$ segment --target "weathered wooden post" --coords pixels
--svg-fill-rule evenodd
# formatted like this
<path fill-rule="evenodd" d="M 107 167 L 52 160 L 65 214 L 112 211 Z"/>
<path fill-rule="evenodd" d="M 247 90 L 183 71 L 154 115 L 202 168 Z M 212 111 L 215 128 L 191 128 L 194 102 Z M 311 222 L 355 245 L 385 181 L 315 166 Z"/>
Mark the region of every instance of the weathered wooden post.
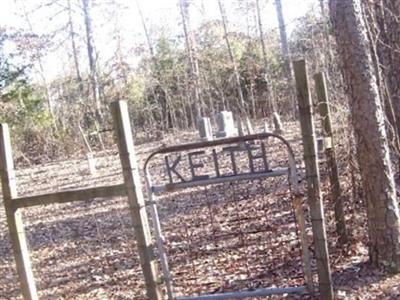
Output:
<path fill-rule="evenodd" d="M 293 204 L 295 217 L 297 222 L 299 237 L 300 237 L 301 249 L 305 279 L 308 290 L 313 297 L 314 295 L 314 287 L 311 262 L 307 239 L 306 229 L 305 222 L 304 213 L 302 205 L 303 201 L 303 197 L 300 191 L 295 158 L 293 152 L 289 157 L 290 174 L 289 179 L 290 184 L 293 195 Z"/>
<path fill-rule="evenodd" d="M 328 96 L 325 77 L 323 73 L 317 73 L 314 77 L 315 84 L 318 100 L 318 109 L 321 117 L 323 130 L 323 136 L 325 141 L 325 153 L 329 169 L 330 185 L 334 203 L 334 208 L 337 234 L 338 234 L 340 243 L 345 243 L 348 239 L 345 221 L 343 202 L 341 195 L 341 190 L 337 163 L 334 146 L 331 119 Z"/>
<path fill-rule="evenodd" d="M 128 199 L 129 207 L 132 218 L 135 235 L 146 286 L 148 298 L 151 300 L 164 300 L 161 284 L 162 285 L 157 262 L 154 253 L 154 246 L 152 242 L 146 209 L 138 169 L 132 135 L 127 105 L 126 101 L 118 101 L 111 104 L 111 106 L 116 132 L 120 158 L 123 171 L 124 182 L 126 186 L 126 190 Z"/>
<path fill-rule="evenodd" d="M 296 83 L 298 103 L 304 152 L 304 156 L 306 171 L 308 196 L 314 241 L 316 256 L 317 268 L 319 283 L 319 291 L 321 299 L 328 300 L 333 299 L 333 291 L 329 260 L 328 247 L 325 228 L 324 215 L 320 186 L 319 176 L 319 172 L 316 153 L 316 145 L 314 131 L 314 122 L 312 116 L 312 104 L 309 89 L 305 59 L 293 62 Z"/>
<path fill-rule="evenodd" d="M 37 300 L 38 298 L 30 261 L 23 223 L 20 209 L 15 208 L 13 204 L 13 199 L 17 198 L 17 193 L 13 160 L 9 132 L 8 124 L 0 124 L 0 173 L 2 188 L 3 199 L 5 208 L 7 222 L 11 241 L 14 254 L 17 271 L 20 281 L 22 295 L 25 300 Z"/>

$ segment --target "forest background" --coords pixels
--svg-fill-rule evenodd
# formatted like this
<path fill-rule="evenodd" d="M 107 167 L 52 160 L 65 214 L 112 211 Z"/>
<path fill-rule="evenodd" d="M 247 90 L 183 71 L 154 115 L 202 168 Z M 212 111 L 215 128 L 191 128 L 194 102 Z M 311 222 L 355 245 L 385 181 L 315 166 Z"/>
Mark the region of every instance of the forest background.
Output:
<path fill-rule="evenodd" d="M 291 58 L 302 57 L 309 59 L 312 70 L 335 69 L 334 63 L 327 60 L 331 54 L 326 6 L 322 1 L 282 1 L 281 13 L 287 19 L 279 21 L 275 1 L 221 1 L 222 7 L 215 1 L 129 1 L 115 0 L 107 1 L 89 0 L 15 1 L 7 0 L 2 2 L 0 32 L 0 89 L 1 93 L 0 120 L 10 124 L 18 162 L 29 164 L 111 146 L 112 140 L 107 138 L 107 131 L 111 128 L 108 104 L 118 99 L 128 99 L 136 134 L 153 140 L 169 130 L 194 128 L 199 114 L 213 118 L 216 112 L 227 108 L 238 115 L 243 105 L 239 102 L 234 69 L 237 68 L 246 112 L 252 119 L 270 119 L 272 110 L 279 112 L 285 119 L 293 117 L 293 80 L 287 68 Z M 286 46 L 281 43 L 282 29 L 287 35 Z M 194 60 L 197 67 L 196 72 L 191 68 Z M 224 34 L 224 20 L 228 35 Z M 233 58 L 227 48 L 227 39 Z"/>

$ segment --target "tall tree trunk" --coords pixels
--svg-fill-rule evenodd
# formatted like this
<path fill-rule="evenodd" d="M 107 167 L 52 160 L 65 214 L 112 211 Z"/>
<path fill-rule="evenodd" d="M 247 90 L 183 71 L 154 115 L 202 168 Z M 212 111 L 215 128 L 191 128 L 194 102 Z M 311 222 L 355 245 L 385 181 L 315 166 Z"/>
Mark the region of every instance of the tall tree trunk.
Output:
<path fill-rule="evenodd" d="M 139 4 L 138 0 L 135 0 L 136 4 L 140 17 L 147 43 L 154 72 L 152 70 L 151 75 L 155 80 L 157 85 L 155 89 L 152 83 L 151 88 L 151 93 L 161 107 L 162 129 L 167 130 L 170 126 L 168 125 L 170 119 L 168 109 L 167 98 L 167 94 L 166 90 L 163 85 L 162 77 L 159 70 L 157 61 L 152 43 L 150 37 L 143 13 Z"/>
<path fill-rule="evenodd" d="M 189 126 L 192 127 L 196 127 L 196 121 L 195 117 L 193 113 L 192 104 L 190 96 L 186 92 L 185 97 L 186 95 L 186 105 L 187 113 L 189 121 Z M 185 91 L 186 91 L 190 90 L 190 86 L 188 76 L 190 75 L 186 73 L 184 75 L 184 87 Z"/>
<path fill-rule="evenodd" d="M 256 101 L 254 93 L 254 80 L 255 79 L 251 78 L 249 83 L 248 88 L 249 97 L 251 101 L 251 115 L 253 119 L 256 119 L 257 116 L 256 111 Z"/>
<path fill-rule="evenodd" d="M 400 48 L 398 43 L 400 39 L 400 4 L 398 1 L 386 0 L 374 0 L 373 2 L 365 3 L 366 8 L 371 30 L 371 35 L 373 35 L 373 48 L 377 56 L 376 63 L 376 67 L 382 76 L 380 78 L 381 91 L 385 98 L 385 108 L 387 117 L 391 126 L 388 126 L 390 130 L 390 135 L 393 139 L 396 153 L 399 154 L 400 123 L 400 53 L 398 52 Z"/>
<path fill-rule="evenodd" d="M 89 65 L 90 79 L 93 100 L 95 105 L 97 120 L 101 121 L 102 119 L 100 96 L 98 81 L 98 75 L 96 66 L 96 62 L 94 50 L 94 46 L 92 26 L 92 22 L 90 12 L 90 0 L 82 0 L 82 4 L 83 12 L 84 22 L 86 37 L 86 42 L 88 58 Z"/>
<path fill-rule="evenodd" d="M 390 73 L 386 76 L 387 83 L 390 93 L 391 100 L 396 117 L 396 121 L 398 128 L 398 132 L 400 135 L 400 42 L 400 2 L 397 0 L 383 0 L 383 1 L 388 9 L 386 16 L 387 23 L 388 41 L 391 48 L 391 56 Z"/>
<path fill-rule="evenodd" d="M 386 114 L 387 119 L 386 126 L 388 133 L 388 137 L 391 142 L 390 144 L 390 148 L 399 160 L 399 151 L 400 149 L 398 125 L 393 101 L 392 92 L 393 85 L 390 86 L 391 76 L 396 76 L 395 73 L 396 64 L 392 59 L 391 53 L 393 49 L 389 44 L 388 29 L 386 25 L 386 16 L 383 0 L 374 0 L 374 2 L 363 3 L 366 16 L 366 24 L 367 26 L 373 60 L 377 75 L 377 80 L 381 97 Z"/>
<path fill-rule="evenodd" d="M 291 64 L 291 59 L 290 54 L 287 37 L 286 28 L 282 6 L 281 0 L 275 0 L 275 3 L 278 21 L 279 26 L 280 38 L 281 48 L 284 60 L 284 71 L 288 86 L 289 100 L 289 104 L 293 107 L 291 107 L 293 115 L 296 115 L 297 107 L 295 98 L 294 83 L 293 74 Z"/>
<path fill-rule="evenodd" d="M 400 264 L 400 226 L 399 213 L 394 180 L 389 155 L 389 149 L 387 135 L 385 129 L 382 101 L 379 93 L 375 70 L 372 59 L 367 31 L 361 8 L 361 0 L 330 0 L 331 17 L 335 28 L 335 32 L 340 57 L 343 64 L 342 68 L 345 81 L 348 87 L 352 101 L 350 103 L 356 140 L 358 158 L 360 166 L 362 182 L 367 205 L 369 233 L 369 247 L 371 261 L 376 265 L 382 264 L 399 270 Z"/>
<path fill-rule="evenodd" d="M 79 91 L 80 93 L 79 97 L 83 97 L 83 82 L 81 74 L 78 56 L 78 53 L 76 45 L 75 36 L 76 34 L 74 30 L 72 15 L 71 0 L 67 0 L 68 18 L 68 24 L 69 36 L 71 43 L 72 53 L 75 69 L 76 75 L 76 79 L 79 87 Z"/>
<path fill-rule="evenodd" d="M 195 116 L 198 121 L 202 115 L 203 108 L 201 96 L 201 91 L 199 83 L 199 71 L 198 60 L 196 54 L 196 49 L 194 40 L 192 34 L 190 23 L 189 7 L 190 3 L 186 0 L 180 0 L 179 2 L 183 28 L 185 37 L 185 40 L 189 63 L 190 92 L 192 101 L 194 103 L 195 111 Z"/>
<path fill-rule="evenodd" d="M 219 7 L 221 16 L 224 33 L 224 38 L 226 43 L 229 56 L 231 64 L 233 68 L 234 75 L 237 92 L 239 99 L 238 105 L 239 113 L 241 118 L 245 118 L 246 114 L 245 102 L 243 92 L 241 86 L 240 77 L 239 70 L 238 72 L 236 61 L 234 57 L 230 42 L 228 36 L 227 23 L 225 11 L 221 0 L 218 0 Z"/>
<path fill-rule="evenodd" d="M 185 87 L 185 82 L 181 82 L 183 78 L 185 81 L 185 77 L 182 78 L 178 73 L 176 77 L 177 85 L 177 93 L 175 94 L 179 95 L 180 116 L 181 122 L 181 128 L 188 129 L 190 125 L 189 124 L 188 116 L 186 112 L 187 106 L 187 102 L 185 97 L 186 93 L 182 90 L 186 90 Z"/>
<path fill-rule="evenodd" d="M 269 117 L 272 117 L 273 112 L 276 112 L 276 108 L 274 102 L 274 97 L 273 93 L 272 82 L 270 79 L 270 70 L 269 65 L 267 60 L 266 47 L 264 37 L 263 27 L 262 22 L 260 5 L 259 4 L 259 0 L 256 0 L 257 23 L 260 42 L 262 51 L 263 63 L 264 72 L 263 73 L 267 86 L 267 100 L 266 102 L 268 107 L 267 109 Z"/>
<path fill-rule="evenodd" d="M 125 98 L 126 93 L 125 89 L 128 85 L 129 71 L 125 59 L 123 52 L 123 36 L 121 33 L 121 27 L 120 20 L 122 16 L 120 12 L 121 12 L 123 8 L 116 0 L 112 0 L 112 6 L 114 10 L 113 14 L 114 22 L 114 34 L 116 41 L 115 58 L 120 78 L 122 78 L 122 85 L 120 82 L 118 87 L 121 98 Z M 120 97 L 117 98 L 121 99 Z"/>
<path fill-rule="evenodd" d="M 38 73 L 42 81 L 44 87 L 45 95 L 49 113 L 52 118 L 53 124 L 56 129 L 57 125 L 52 106 L 52 102 L 49 89 L 49 84 L 48 84 L 43 65 L 42 58 L 40 52 L 37 48 L 36 51 L 36 57 L 37 63 L 39 68 Z M 24 16 L 29 29 L 32 33 L 35 32 L 25 5 L 24 1 L 22 1 L 22 7 Z"/>
<path fill-rule="evenodd" d="M 378 50 L 383 68 L 384 79 L 387 87 L 396 118 L 397 128 L 398 132 L 400 132 L 400 43 L 399 45 L 400 37 L 400 2 L 397 0 L 375 0 L 375 7 L 379 31 Z"/>
<path fill-rule="evenodd" d="M 328 19 L 326 10 L 325 5 L 325 0 L 319 0 L 322 19 L 323 19 L 323 34 L 325 42 L 325 64 L 326 74 L 329 75 L 328 71 L 330 70 L 330 66 L 333 60 L 333 56 L 332 49 L 330 41 L 329 32 Z"/>
<path fill-rule="evenodd" d="M 150 54 L 152 60 L 155 60 L 155 56 L 154 49 L 152 45 L 149 33 L 147 27 L 144 17 L 144 16 L 138 1 L 136 0 L 135 0 L 136 4 L 141 20 L 141 21 L 145 35 L 149 50 Z"/>

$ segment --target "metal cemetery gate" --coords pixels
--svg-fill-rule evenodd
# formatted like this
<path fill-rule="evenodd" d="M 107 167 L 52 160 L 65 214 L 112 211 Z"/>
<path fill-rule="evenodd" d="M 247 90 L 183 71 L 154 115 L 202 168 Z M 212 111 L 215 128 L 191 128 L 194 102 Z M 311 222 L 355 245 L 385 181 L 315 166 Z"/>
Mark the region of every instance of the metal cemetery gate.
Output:
<path fill-rule="evenodd" d="M 302 200 L 299 189 L 294 154 L 288 142 L 281 136 L 268 133 L 258 134 L 212 141 L 186 144 L 163 148 L 151 154 L 145 162 L 144 169 L 149 196 L 148 203 L 150 212 L 152 217 L 153 229 L 157 247 L 157 256 L 160 262 L 163 282 L 167 291 L 168 299 L 188 300 L 195 299 L 234 299 L 272 295 L 276 294 L 308 292 L 313 295 L 313 284 L 309 250 L 305 230 L 305 220 L 303 215 Z M 294 216 L 295 224 L 291 230 L 295 237 L 295 242 L 300 242 L 301 262 L 299 268 L 303 270 L 303 285 L 298 285 L 286 287 L 272 287 L 256 286 L 225 291 L 219 289 L 206 293 L 200 293 L 196 296 L 188 296 L 176 297 L 174 279 L 170 270 L 167 253 L 170 245 L 163 235 L 160 206 L 166 205 L 167 200 L 161 198 L 169 195 L 176 204 L 176 209 L 171 212 L 171 218 L 176 215 L 181 204 L 177 199 L 180 194 L 173 192 L 187 193 L 190 197 L 190 201 L 195 203 L 186 210 L 189 214 L 196 207 L 200 207 L 202 198 L 193 199 L 193 194 L 196 189 L 205 189 L 206 197 L 210 197 L 210 191 L 206 188 L 212 185 L 211 191 L 215 194 L 213 199 L 214 203 L 219 203 L 221 195 L 225 195 L 228 200 L 236 205 L 233 214 L 240 214 L 240 208 L 249 201 L 248 195 L 264 197 L 265 189 L 261 185 L 261 192 L 257 190 L 257 181 L 261 184 L 266 179 L 277 182 L 282 176 L 288 178 L 288 183 L 285 188 L 289 190 L 287 203 Z M 213 222 L 213 227 L 207 227 L 211 232 L 204 230 L 211 240 L 206 246 L 207 255 L 212 254 L 208 260 L 213 259 L 213 254 L 222 243 L 227 243 L 227 237 L 236 238 L 236 234 L 228 233 L 222 228 L 218 236 L 213 228 L 216 228 L 213 212 L 207 199 L 209 215 L 201 220 Z M 246 234 L 251 231 L 245 229 L 265 225 L 263 221 L 257 225 L 252 223 L 252 215 L 244 218 L 246 224 L 240 223 L 243 218 L 235 218 L 229 216 L 231 209 L 221 204 L 223 212 L 227 213 L 227 218 L 231 218 L 237 231 L 241 234 L 240 243 L 246 244 Z M 191 261 L 195 270 L 192 253 L 202 247 L 191 240 L 185 249 L 178 245 L 174 251 L 177 253 L 186 251 L 184 256 Z M 260 248 L 261 237 L 257 228 L 257 238 L 250 247 L 262 256 L 269 256 L 268 248 Z M 184 230 L 182 234 L 190 240 L 192 235 L 188 233 L 185 211 L 177 218 Z M 239 196 L 235 189 L 240 184 L 245 184 L 246 189 Z M 287 155 L 276 155 L 272 158 L 269 154 L 271 149 L 276 152 L 283 151 Z M 237 245 L 226 246 L 225 251 L 235 251 Z M 198 222 L 194 227 L 201 227 L 204 222 Z M 259 208 L 252 209 L 255 215 Z M 222 237 L 218 242 L 214 236 Z M 255 273 L 250 270 L 247 264 L 249 274 Z M 272 199 L 278 203 L 280 199 Z M 277 209 L 276 216 L 281 213 Z M 223 194 L 218 195 L 217 189 Z M 262 231 L 262 235 L 268 234 Z M 277 231 L 281 230 L 278 225 Z"/>
<path fill-rule="evenodd" d="M 0 124 L 0 177 L 8 226 L 23 297 L 27 300 L 38 300 L 20 209 L 44 205 L 88 200 L 98 198 L 126 197 L 134 229 L 138 252 L 147 290 L 149 300 L 165 300 L 162 287 L 166 289 L 169 300 L 189 300 L 193 299 L 208 300 L 250 298 L 283 293 L 314 292 L 313 279 L 300 191 L 293 152 L 288 142 L 282 136 L 266 133 L 162 148 L 149 156 L 145 163 L 144 169 L 149 196 L 146 202 L 143 197 L 126 101 L 112 103 L 112 110 L 123 177 L 123 184 L 87 188 L 36 195 L 18 196 L 16 188 L 15 175 L 7 124 Z M 285 262 L 271 261 L 271 268 L 279 264 L 279 271 L 267 269 L 267 259 L 271 257 L 275 260 L 277 251 L 284 247 Z M 288 184 L 284 184 L 284 192 L 266 201 L 268 188 L 282 187 L 283 177 L 287 178 Z M 157 248 L 153 244 L 147 211 L 151 212 L 153 229 Z M 228 284 L 221 281 L 215 283 L 221 276 L 220 266 L 225 267 Z M 320 268 L 329 266 L 315 246 Z M 192 265 L 192 270 L 185 274 L 187 268 L 177 269 L 183 260 Z M 208 266 L 211 259 L 216 266 L 196 274 L 197 268 Z M 210 277 L 206 290 L 200 289 L 197 280 L 201 275 L 202 284 Z M 247 274 L 246 278 L 228 277 L 229 273 L 237 275 L 239 271 Z M 322 222 L 314 211 L 313 228 Z M 288 230 L 288 239 L 276 240 L 283 231 Z M 293 275 L 297 276 L 299 270 L 303 270 L 300 281 L 292 281 Z M 183 292 L 177 289 L 186 285 L 192 288 Z M 275 271 L 280 277 L 271 285 L 270 277 L 277 277 Z M 174 206 L 172 210 L 162 210 L 172 202 Z M 157 258 L 161 264 L 162 276 L 159 276 Z M 316 240 L 321 242 L 320 233 L 323 229 L 318 231 Z M 266 223 L 272 215 L 274 223 Z M 179 261 L 170 260 L 179 254 Z M 186 276 L 179 282 L 179 273 Z M 328 284 L 323 280 L 319 280 L 319 285 Z M 183 237 L 190 243 L 182 244 Z M 161 229 L 170 235 L 164 237 Z M 295 270 L 295 274 L 289 272 L 290 267 Z M 315 205 L 310 207 L 311 215 L 314 209 Z M 175 296 L 189 294 L 197 296 Z M 187 283 L 194 280 L 192 286 Z M 263 186 L 268 180 L 268 187 Z M 174 222 L 166 224 L 165 220 Z M 249 209 L 249 203 L 254 206 Z M 289 264 L 284 264 L 290 258 Z M 189 198 L 189 205 L 185 204 Z"/>

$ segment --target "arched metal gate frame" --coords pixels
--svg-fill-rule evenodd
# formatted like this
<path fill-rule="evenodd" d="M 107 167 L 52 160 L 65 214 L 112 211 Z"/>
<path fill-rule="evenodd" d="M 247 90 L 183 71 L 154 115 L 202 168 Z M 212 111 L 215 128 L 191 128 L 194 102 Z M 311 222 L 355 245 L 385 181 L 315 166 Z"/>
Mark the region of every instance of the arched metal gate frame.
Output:
<path fill-rule="evenodd" d="M 299 183 L 294 153 L 288 141 L 279 135 L 271 133 L 263 133 L 244 136 L 221 139 L 218 140 L 185 144 L 162 148 L 152 153 L 145 162 L 144 169 L 148 193 L 148 205 L 150 210 L 155 238 L 162 272 L 162 279 L 167 290 L 168 300 L 176 299 L 181 300 L 238 299 L 250 297 L 260 297 L 264 296 L 288 293 L 299 293 L 307 291 L 311 294 L 314 294 L 314 289 L 309 250 L 305 230 L 305 221 L 303 213 L 302 204 L 303 198 L 300 192 Z M 255 290 L 193 296 L 175 297 L 173 289 L 173 282 L 164 245 L 164 239 L 158 213 L 157 202 L 157 194 L 193 187 L 204 186 L 212 184 L 244 180 L 252 180 L 280 176 L 287 176 L 290 190 L 292 197 L 292 203 L 296 221 L 301 248 L 303 268 L 306 286 L 298 286 L 282 288 L 262 288 Z M 258 141 L 266 141 L 270 139 L 274 139 L 281 143 L 286 149 L 288 159 L 287 166 L 283 168 L 267 169 L 263 171 L 255 171 L 252 166 L 249 173 L 228 175 L 230 176 L 217 176 L 212 178 L 206 177 L 193 177 L 191 181 L 172 182 L 160 185 L 153 184 L 151 175 L 149 169 L 150 162 L 158 155 L 176 153 L 193 150 L 198 150 L 237 143 L 242 148 L 252 144 Z M 171 170 L 168 170 L 170 178 L 171 180 Z M 217 162 L 215 167 L 218 168 Z"/>

